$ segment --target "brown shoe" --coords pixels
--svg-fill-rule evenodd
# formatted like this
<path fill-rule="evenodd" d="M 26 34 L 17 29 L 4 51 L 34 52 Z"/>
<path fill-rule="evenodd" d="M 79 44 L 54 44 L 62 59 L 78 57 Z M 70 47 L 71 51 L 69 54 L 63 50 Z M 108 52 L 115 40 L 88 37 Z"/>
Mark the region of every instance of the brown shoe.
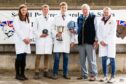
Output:
<path fill-rule="evenodd" d="M 50 78 L 49 73 L 50 72 L 44 72 L 43 75 L 45 77 Z"/>
<path fill-rule="evenodd" d="M 40 78 L 39 72 L 35 72 L 35 73 L 33 78 L 37 80 L 37 79 L 41 79 Z"/>
<path fill-rule="evenodd" d="M 96 81 L 97 78 L 95 76 L 91 76 L 89 79 L 89 81 Z"/>
<path fill-rule="evenodd" d="M 85 80 L 89 78 L 86 76 L 81 76 L 77 78 L 77 80 L 81 80 L 84 79 Z"/>
<path fill-rule="evenodd" d="M 84 78 L 81 76 L 76 79 L 78 80 L 82 80 Z"/>

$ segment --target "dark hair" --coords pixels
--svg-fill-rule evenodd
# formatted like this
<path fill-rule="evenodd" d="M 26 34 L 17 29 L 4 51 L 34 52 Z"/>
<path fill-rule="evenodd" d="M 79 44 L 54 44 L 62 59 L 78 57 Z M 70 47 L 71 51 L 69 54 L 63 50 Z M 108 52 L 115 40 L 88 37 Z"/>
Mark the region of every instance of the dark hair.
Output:
<path fill-rule="evenodd" d="M 28 7 L 24 4 L 20 5 L 19 8 L 18 15 L 20 20 L 23 21 L 27 21 L 29 24 L 30 20 L 29 22 L 29 16 L 28 11 L 25 18 L 22 17 L 21 10 L 22 8 L 26 8 Z"/>

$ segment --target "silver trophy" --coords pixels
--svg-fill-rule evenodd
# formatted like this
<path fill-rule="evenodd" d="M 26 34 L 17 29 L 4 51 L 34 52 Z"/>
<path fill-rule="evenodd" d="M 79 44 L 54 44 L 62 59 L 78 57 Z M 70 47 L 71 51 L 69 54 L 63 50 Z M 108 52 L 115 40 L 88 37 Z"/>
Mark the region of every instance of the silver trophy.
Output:
<path fill-rule="evenodd" d="M 62 34 L 64 30 L 64 26 L 57 26 L 57 33 L 60 33 L 61 35 L 60 37 L 58 36 L 55 38 L 59 41 L 63 41 L 62 37 Z"/>
<path fill-rule="evenodd" d="M 77 30 L 77 23 L 76 22 L 71 20 L 71 21 L 68 22 L 67 26 L 71 34 L 72 39 L 73 37 L 73 41 L 76 45 L 78 42 L 77 37 L 78 39 Z"/>

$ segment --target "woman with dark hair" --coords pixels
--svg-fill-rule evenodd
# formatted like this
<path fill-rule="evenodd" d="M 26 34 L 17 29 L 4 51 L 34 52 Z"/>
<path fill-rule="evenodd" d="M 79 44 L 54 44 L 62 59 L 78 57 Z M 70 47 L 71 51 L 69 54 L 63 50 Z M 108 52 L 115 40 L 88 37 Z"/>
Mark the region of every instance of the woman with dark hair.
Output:
<path fill-rule="evenodd" d="M 14 22 L 15 34 L 14 39 L 15 43 L 16 57 L 15 64 L 16 76 L 15 78 L 19 80 L 25 80 L 29 79 L 25 76 L 24 72 L 25 72 L 26 61 L 26 57 L 27 53 L 31 53 L 30 46 L 30 39 L 32 35 L 31 34 L 32 30 L 31 32 L 31 27 L 29 22 L 28 11 L 27 6 L 23 4 L 21 6 L 20 4 L 18 15 L 19 16 L 15 17 Z"/>

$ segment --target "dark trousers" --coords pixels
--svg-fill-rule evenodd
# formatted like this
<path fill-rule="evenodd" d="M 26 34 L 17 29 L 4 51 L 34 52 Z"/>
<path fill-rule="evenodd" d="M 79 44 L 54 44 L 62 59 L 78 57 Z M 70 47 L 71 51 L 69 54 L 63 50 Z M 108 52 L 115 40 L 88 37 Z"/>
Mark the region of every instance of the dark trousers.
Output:
<path fill-rule="evenodd" d="M 58 74 L 59 66 L 60 57 L 61 53 L 53 53 L 55 54 L 54 57 L 54 62 L 53 71 L 53 75 L 57 75 Z M 63 55 L 63 73 L 64 75 L 68 75 L 68 53 L 62 53 Z"/>
<path fill-rule="evenodd" d="M 107 56 L 103 56 L 105 57 L 102 57 L 102 64 L 104 76 L 106 77 L 108 74 L 107 61 L 107 59 L 110 59 L 111 71 L 111 77 L 114 77 L 115 75 L 115 58 L 108 58 Z"/>
<path fill-rule="evenodd" d="M 15 55 L 17 56 L 15 60 L 15 65 L 16 75 L 20 75 L 24 76 L 25 69 L 26 63 L 26 55 L 28 54 L 24 53 L 19 54 Z"/>

